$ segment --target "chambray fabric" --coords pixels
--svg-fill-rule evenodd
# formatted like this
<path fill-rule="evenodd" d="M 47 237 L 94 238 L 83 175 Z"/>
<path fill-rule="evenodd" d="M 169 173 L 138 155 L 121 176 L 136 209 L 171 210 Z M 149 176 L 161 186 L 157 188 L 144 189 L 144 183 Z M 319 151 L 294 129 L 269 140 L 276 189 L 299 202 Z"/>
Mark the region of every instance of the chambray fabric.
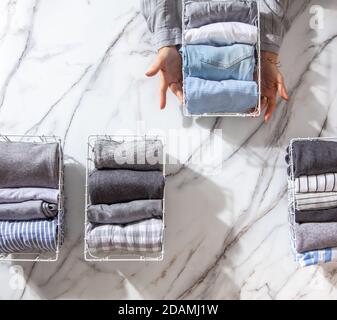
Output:
<path fill-rule="evenodd" d="M 98 225 L 89 224 L 87 227 L 86 243 L 90 252 L 110 252 L 116 250 L 126 252 L 149 252 L 147 253 L 156 252 L 160 252 L 162 249 L 163 233 L 163 221 L 160 219 L 149 219 L 138 223 L 123 225 Z"/>
<path fill-rule="evenodd" d="M 242 44 L 235 44 L 231 46 L 219 47 L 204 45 L 188 45 L 183 48 L 184 60 L 184 71 L 186 77 L 195 77 L 207 80 L 217 81 L 226 80 L 231 80 L 253 81 L 253 77 L 255 68 L 255 50 L 254 46 Z"/>
<path fill-rule="evenodd" d="M 15 142 L 0 142 L 0 188 L 32 187 L 49 188 L 53 188 L 57 189 L 59 184 L 59 143 L 37 143 Z"/>
<path fill-rule="evenodd" d="M 252 81 L 238 81 L 234 80 L 216 81 L 212 81 L 191 77 L 187 77 L 184 82 L 184 86 L 186 103 L 189 113 L 193 115 L 200 115 L 208 113 L 244 113 L 249 111 L 250 109 L 255 108 L 258 102 L 258 86 L 256 82 Z"/>
<path fill-rule="evenodd" d="M 30 221 L 17 221 L 13 222 L 5 221 L 0 221 L 0 253 L 9 253 L 32 252 L 49 252 L 56 251 L 57 245 L 57 237 L 58 219 L 52 220 Z"/>

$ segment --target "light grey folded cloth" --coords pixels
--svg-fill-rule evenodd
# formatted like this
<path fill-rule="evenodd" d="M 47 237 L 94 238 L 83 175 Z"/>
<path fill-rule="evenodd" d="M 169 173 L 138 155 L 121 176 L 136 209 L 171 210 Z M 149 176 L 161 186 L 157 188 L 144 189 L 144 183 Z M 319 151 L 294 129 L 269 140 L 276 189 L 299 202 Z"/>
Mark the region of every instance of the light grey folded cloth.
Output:
<path fill-rule="evenodd" d="M 0 142 L 0 188 L 32 187 L 51 188 L 58 188 L 59 180 L 59 143 L 37 143 L 15 142 Z"/>
<path fill-rule="evenodd" d="M 163 143 L 159 140 L 146 140 L 125 142 L 121 142 L 106 140 L 98 140 L 95 144 L 94 149 L 95 167 L 98 169 L 129 169 L 146 171 L 147 170 L 161 170 L 163 161 Z"/>
<path fill-rule="evenodd" d="M 165 180 L 162 172 L 158 171 L 145 171 L 123 170 L 94 170 L 89 176 L 89 193 L 92 204 L 110 204 L 127 202 L 135 200 L 158 199 L 163 199 Z"/>
<path fill-rule="evenodd" d="M 87 213 L 88 219 L 91 223 L 100 224 L 125 224 L 134 222 L 138 222 L 146 219 L 157 218 L 161 218 L 163 214 L 163 209 L 162 200 L 138 200 L 125 203 L 120 203 L 109 205 L 93 205 L 89 206 Z"/>
<path fill-rule="evenodd" d="M 90 223 L 87 228 L 87 232 L 86 241 L 89 251 L 94 252 L 104 252 L 117 250 L 127 252 L 160 252 L 162 249 L 163 227 L 163 223 L 161 219 L 149 219 L 138 223 L 130 224 L 125 226 L 115 225 L 102 225 L 96 226 Z"/>
<path fill-rule="evenodd" d="M 12 203 L 0 204 L 0 221 L 12 221 L 33 220 L 48 219 L 53 218 L 57 215 L 58 211 L 58 207 L 56 204 L 52 204 L 39 200 L 33 201 L 28 201 L 17 203 Z"/>
<path fill-rule="evenodd" d="M 33 200 L 42 200 L 49 203 L 58 204 L 59 189 L 43 188 L 5 188 L 0 190 L 0 204 L 5 203 L 15 203 L 28 201 Z"/>
<path fill-rule="evenodd" d="M 311 223 L 295 224 L 296 244 L 296 248 L 297 252 L 302 253 L 309 251 L 337 247 L 337 223 L 333 222 L 334 223 Z"/>

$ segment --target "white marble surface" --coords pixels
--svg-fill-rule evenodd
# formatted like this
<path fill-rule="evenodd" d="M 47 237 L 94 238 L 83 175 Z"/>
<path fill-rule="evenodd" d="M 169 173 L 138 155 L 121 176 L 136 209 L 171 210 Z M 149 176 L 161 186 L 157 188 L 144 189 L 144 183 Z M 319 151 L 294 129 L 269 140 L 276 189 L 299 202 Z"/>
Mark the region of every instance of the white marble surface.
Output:
<path fill-rule="evenodd" d="M 168 108 L 164 111 L 159 111 L 157 93 L 158 79 L 145 79 L 144 73 L 154 59 L 155 55 L 146 26 L 139 12 L 138 0 L 111 1 L 107 0 L 0 0 L 0 132 L 8 134 L 56 134 L 63 138 L 66 157 L 67 236 L 59 262 L 53 264 L 39 263 L 20 263 L 24 270 L 25 282 L 18 285 L 13 277 L 13 268 L 11 263 L 0 263 L 0 299 L 67 299 L 71 298 L 114 299 L 180 298 L 215 299 L 278 299 L 337 298 L 337 266 L 333 264 L 324 266 L 301 269 L 293 262 L 288 239 L 286 186 L 284 151 L 290 137 L 325 136 L 336 136 L 337 100 L 337 31 L 336 27 L 337 5 L 335 0 L 319 1 L 325 9 L 324 29 L 312 31 L 309 26 L 309 8 L 296 19 L 284 43 L 282 51 L 282 64 L 291 96 L 289 104 L 280 103 L 276 114 L 268 125 L 261 124 L 261 120 L 241 119 L 207 119 L 192 121 L 183 118 L 179 105 L 173 96 L 169 95 Z M 224 149 L 221 154 L 223 167 L 214 175 L 208 174 L 188 161 L 190 155 L 176 155 L 173 149 L 168 151 L 182 163 L 177 166 L 170 166 L 167 181 L 167 224 L 165 260 L 159 263 L 86 263 L 83 258 L 84 186 L 87 135 L 113 133 L 126 127 L 135 131 L 143 125 L 146 131 L 160 128 L 168 134 L 170 129 L 179 129 L 181 138 L 187 135 L 200 135 L 206 143 L 213 128 L 223 129 Z M 198 152 L 200 147 L 199 142 L 194 147 L 194 152 Z"/>

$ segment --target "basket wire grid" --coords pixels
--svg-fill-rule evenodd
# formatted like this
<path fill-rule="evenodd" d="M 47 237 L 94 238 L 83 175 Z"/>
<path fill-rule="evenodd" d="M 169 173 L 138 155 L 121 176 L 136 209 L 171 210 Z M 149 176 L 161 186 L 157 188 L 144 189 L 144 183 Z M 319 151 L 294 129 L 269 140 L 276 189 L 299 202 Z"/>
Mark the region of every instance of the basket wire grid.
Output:
<path fill-rule="evenodd" d="M 164 256 L 165 222 L 165 187 L 164 190 L 163 204 L 162 231 L 162 250 L 157 253 L 140 253 L 124 252 L 117 250 L 116 251 L 97 253 L 93 254 L 89 249 L 87 243 L 87 232 L 89 224 L 87 213 L 87 210 L 91 203 L 88 187 L 88 180 L 90 172 L 94 169 L 94 146 L 96 141 L 104 139 L 105 140 L 115 141 L 121 143 L 129 141 L 161 140 L 163 147 L 163 158 L 162 173 L 165 178 L 166 155 L 165 148 L 165 140 L 162 136 L 155 135 L 93 135 L 88 137 L 87 150 L 86 184 L 85 189 L 85 223 L 84 227 L 85 231 L 84 248 L 84 256 L 86 261 L 91 262 L 102 262 L 125 261 L 162 261 Z"/>
<path fill-rule="evenodd" d="M 0 261 L 19 262 L 55 262 L 58 260 L 61 246 L 62 246 L 64 239 L 64 227 L 65 229 L 64 220 L 64 174 L 63 155 L 61 141 L 60 137 L 54 136 L 39 136 L 17 135 L 0 135 L 0 141 L 5 142 L 17 142 L 38 143 L 42 144 L 51 143 L 58 143 L 59 147 L 59 184 L 58 191 L 59 189 L 58 210 L 57 237 L 57 243 L 55 252 L 37 252 L 31 253 L 27 252 L 13 253 L 8 254 L 6 253 L 0 253 Z"/>
<path fill-rule="evenodd" d="M 183 112 L 184 116 L 192 118 L 199 118 L 203 117 L 207 118 L 218 117 L 227 117 L 254 118 L 258 118 L 261 114 L 261 53 L 261 45 L 260 34 L 261 30 L 260 25 L 260 4 L 258 0 L 248 0 L 244 2 L 257 2 L 257 18 L 256 25 L 258 33 L 257 44 L 255 45 L 256 49 L 257 57 L 256 70 L 258 89 L 258 103 L 254 111 L 249 113 L 207 113 L 198 115 L 196 114 L 192 114 L 188 111 L 186 99 L 185 87 L 185 80 L 184 63 L 182 72 L 183 76 L 183 91 L 184 95 L 183 106 Z M 186 25 L 185 27 L 185 3 L 192 0 L 183 0 L 182 5 L 183 5 L 182 12 L 182 31 L 183 29 L 182 45 L 183 49 L 186 45 L 185 38 Z M 220 1 L 227 1 L 225 0 L 217 0 Z"/>
<path fill-rule="evenodd" d="M 295 178 L 294 167 L 293 146 L 294 142 L 303 141 L 333 141 L 337 142 L 337 138 L 333 137 L 320 137 L 312 138 L 295 138 L 290 141 L 289 150 L 289 158 L 290 176 L 288 180 L 288 198 L 290 209 L 289 207 L 288 219 L 290 230 L 290 234 L 292 250 L 295 255 L 297 254 L 296 247 L 296 240 L 295 223 L 296 225 L 295 218 L 296 205 L 295 196 Z"/>

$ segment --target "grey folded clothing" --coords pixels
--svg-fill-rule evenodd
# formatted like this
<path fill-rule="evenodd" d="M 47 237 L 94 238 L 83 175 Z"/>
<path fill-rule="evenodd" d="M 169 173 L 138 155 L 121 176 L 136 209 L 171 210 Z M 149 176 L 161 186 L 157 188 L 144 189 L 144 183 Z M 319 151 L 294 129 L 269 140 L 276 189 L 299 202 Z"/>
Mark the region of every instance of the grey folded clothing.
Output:
<path fill-rule="evenodd" d="M 0 190 L 0 204 L 5 203 L 15 203 L 28 201 L 33 200 L 42 200 L 49 203 L 58 204 L 59 189 L 43 188 L 5 188 Z"/>
<path fill-rule="evenodd" d="M 94 252 L 102 252 L 118 250 L 128 252 L 160 252 L 162 249 L 163 227 L 163 223 L 161 219 L 149 219 L 138 223 L 130 224 L 125 226 L 115 225 L 104 225 L 96 226 L 90 223 L 87 228 L 87 232 L 86 241 L 89 251 Z"/>
<path fill-rule="evenodd" d="M 322 249 L 329 248 L 337 247 L 337 223 L 332 222 L 330 223 L 309 223 L 297 224 L 295 225 L 296 243 L 296 248 L 297 252 L 302 253 L 309 251 Z"/>
<path fill-rule="evenodd" d="M 165 180 L 161 171 L 144 171 L 122 170 L 94 170 L 89 176 L 89 193 L 92 204 L 110 204 L 126 202 L 135 200 L 156 199 L 163 199 L 164 188 Z"/>
<path fill-rule="evenodd" d="M 109 205 L 101 205 L 103 204 L 89 206 L 87 213 L 88 219 L 91 223 L 100 224 L 124 224 L 141 221 L 146 219 L 157 218 L 161 218 L 163 214 L 163 209 L 162 200 L 138 200 L 125 203 L 120 203 Z"/>
<path fill-rule="evenodd" d="M 295 221 L 298 223 L 322 223 L 337 222 L 337 208 L 330 208 L 332 209 L 316 210 L 298 211 L 297 209 L 295 212 Z"/>
<path fill-rule="evenodd" d="M 14 142 L 0 142 L 0 188 L 32 187 L 53 188 L 58 188 L 59 178 L 59 144 L 55 143 L 41 144 L 36 143 Z"/>
<path fill-rule="evenodd" d="M 258 17 L 257 2 L 231 0 L 233 1 L 186 1 L 184 18 L 186 29 L 197 28 L 208 24 L 222 22 L 239 22 L 256 25 Z"/>
<path fill-rule="evenodd" d="M 52 204 L 39 200 L 34 201 L 28 201 L 17 203 L 12 203 L 0 204 L 0 220 L 5 221 L 12 221 L 33 220 L 48 219 L 53 218 L 58 214 L 58 208 L 57 204 Z"/>
<path fill-rule="evenodd" d="M 163 161 L 163 146 L 161 140 L 132 141 L 128 142 L 121 142 L 105 140 L 98 140 L 95 144 L 94 148 L 95 162 L 95 167 L 98 169 L 120 169 L 147 170 L 161 170 Z"/>
<path fill-rule="evenodd" d="M 301 141 L 293 141 L 293 153 L 294 174 L 295 178 L 305 175 L 318 175 L 320 174 L 337 172 L 337 142 L 316 140 L 311 141 L 307 140 Z"/>

